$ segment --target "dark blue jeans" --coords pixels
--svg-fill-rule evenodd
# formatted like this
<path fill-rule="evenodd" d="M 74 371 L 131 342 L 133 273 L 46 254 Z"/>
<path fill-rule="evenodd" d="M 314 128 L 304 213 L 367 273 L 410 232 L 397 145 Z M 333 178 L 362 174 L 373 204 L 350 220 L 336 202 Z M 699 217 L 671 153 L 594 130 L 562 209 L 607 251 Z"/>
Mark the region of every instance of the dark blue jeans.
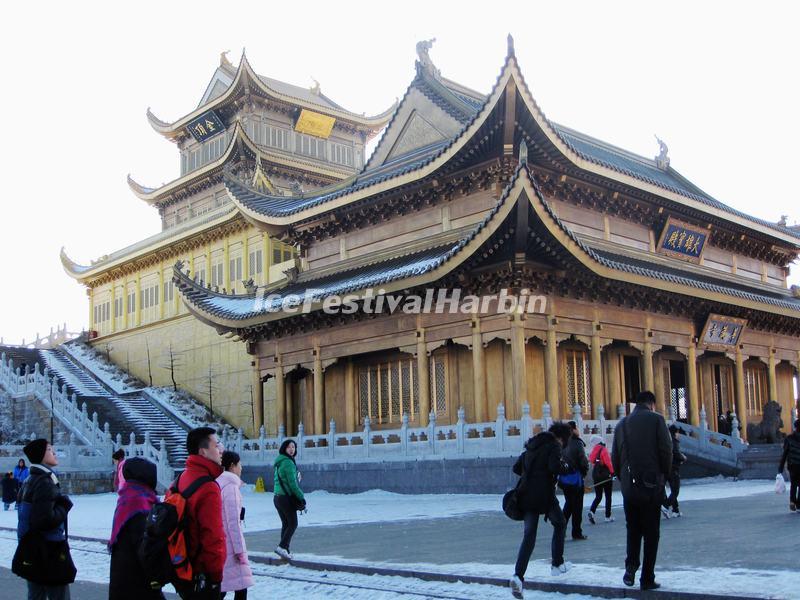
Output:
<path fill-rule="evenodd" d="M 524 581 L 524 576 L 535 545 L 540 514 L 536 513 L 526 513 L 524 519 L 524 534 L 519 550 L 515 568 L 515 574 Z M 557 500 L 554 499 L 552 506 L 546 516 L 553 527 L 553 534 L 551 544 L 551 565 L 560 566 L 564 561 L 563 555 L 566 529 L 566 521 Z"/>

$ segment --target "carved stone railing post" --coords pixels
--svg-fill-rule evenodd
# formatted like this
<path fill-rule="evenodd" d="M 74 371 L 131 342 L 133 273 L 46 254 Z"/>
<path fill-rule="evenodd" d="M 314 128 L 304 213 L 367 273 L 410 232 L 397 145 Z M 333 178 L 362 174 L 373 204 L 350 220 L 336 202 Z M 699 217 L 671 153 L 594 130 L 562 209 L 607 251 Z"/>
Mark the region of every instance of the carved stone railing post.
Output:
<path fill-rule="evenodd" d="M 244 439 L 243 428 L 239 427 L 237 431 L 236 442 L 236 452 L 242 454 L 244 447 Z"/>
<path fill-rule="evenodd" d="M 297 448 L 297 454 L 298 458 L 302 456 L 302 450 L 305 446 L 304 437 L 305 437 L 304 430 L 304 426 L 302 422 L 298 423 Z"/>
<path fill-rule="evenodd" d="M 431 410 L 429 414 L 428 437 L 430 452 L 432 455 L 436 453 L 436 445 L 435 443 L 436 433 L 435 429 L 436 425 L 436 415 L 434 410 Z"/>
<path fill-rule="evenodd" d="M 596 410 L 596 417 L 598 421 L 598 433 L 601 437 L 606 435 L 605 409 L 603 403 L 598 403 Z"/>
<path fill-rule="evenodd" d="M 286 437 L 285 426 L 282 422 L 278 428 L 278 439 L 277 437 L 278 446 L 280 446 L 283 442 Z"/>
<path fill-rule="evenodd" d="M 582 419 L 582 410 L 580 404 L 576 403 L 572 405 L 572 419 L 576 424 L 579 433 L 583 434 Z"/>
<path fill-rule="evenodd" d="M 506 427 L 505 408 L 502 403 L 498 405 L 497 412 L 497 417 L 495 425 L 496 429 L 497 449 L 499 452 L 503 452 L 505 448 Z"/>
<path fill-rule="evenodd" d="M 623 419 L 626 415 L 626 409 L 625 404 L 619 404 L 617 407 L 617 415 L 618 420 L 619 420 Z"/>
<path fill-rule="evenodd" d="M 403 456 L 408 456 L 408 429 L 409 417 L 407 413 L 403 413 L 401 420 L 401 435 L 400 433 L 401 448 Z"/>
<path fill-rule="evenodd" d="M 521 444 L 523 448 L 528 439 L 533 436 L 533 420 L 530 414 L 530 406 L 527 402 L 522 405 L 522 412 L 520 438 Z"/>
<path fill-rule="evenodd" d="M 365 456 L 368 457 L 370 456 L 371 437 L 371 423 L 370 419 L 367 415 L 364 419 L 364 448 Z"/>
<path fill-rule="evenodd" d="M 258 454 L 259 462 L 263 462 L 265 458 L 266 446 L 266 434 L 264 425 L 261 425 L 259 429 L 259 452 Z"/>
<path fill-rule="evenodd" d="M 700 419 L 700 425 L 699 429 L 700 435 L 700 442 L 701 446 L 705 446 L 708 442 L 708 434 L 707 415 L 704 404 L 702 405 L 699 413 Z"/>
<path fill-rule="evenodd" d="M 550 404 L 544 401 L 542 409 L 542 414 L 544 430 L 547 431 L 553 422 L 551 408 Z"/>
<path fill-rule="evenodd" d="M 465 423 L 465 411 L 462 405 L 457 411 L 456 438 L 457 452 L 460 454 L 464 454 L 465 450 L 465 436 L 466 432 Z"/>
<path fill-rule="evenodd" d="M 335 421 L 332 417 L 329 423 L 328 442 L 328 455 L 332 460 L 335 456 L 336 434 L 336 426 Z"/>

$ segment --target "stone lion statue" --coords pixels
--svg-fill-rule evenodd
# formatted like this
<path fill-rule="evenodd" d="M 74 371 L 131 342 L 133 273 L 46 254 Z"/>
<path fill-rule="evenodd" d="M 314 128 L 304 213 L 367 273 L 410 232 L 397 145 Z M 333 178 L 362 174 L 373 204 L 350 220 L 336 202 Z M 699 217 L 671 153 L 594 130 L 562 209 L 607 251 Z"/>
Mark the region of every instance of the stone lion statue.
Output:
<path fill-rule="evenodd" d="M 759 423 L 751 423 L 747 425 L 747 438 L 749 443 L 754 444 L 769 444 L 782 442 L 784 435 L 780 430 L 783 426 L 783 422 L 781 418 L 782 407 L 776 401 L 769 401 L 764 405 L 762 413 L 762 421 Z"/>

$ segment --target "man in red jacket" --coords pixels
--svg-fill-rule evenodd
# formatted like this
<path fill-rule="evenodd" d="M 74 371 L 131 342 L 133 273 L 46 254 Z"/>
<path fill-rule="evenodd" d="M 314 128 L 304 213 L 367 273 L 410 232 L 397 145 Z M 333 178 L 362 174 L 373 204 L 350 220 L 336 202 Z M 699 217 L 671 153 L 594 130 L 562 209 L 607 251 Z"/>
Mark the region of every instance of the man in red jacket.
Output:
<path fill-rule="evenodd" d="M 182 600 L 219 600 L 221 596 L 220 588 L 226 556 L 226 546 L 222 518 L 222 502 L 220 489 L 215 480 L 222 473 L 221 458 L 223 448 L 214 429 L 207 427 L 192 429 L 187 436 L 187 446 L 188 456 L 185 470 L 180 476 L 178 482 L 178 490 L 183 493 L 197 478 L 206 477 L 210 480 L 202 485 L 187 499 L 187 510 L 189 523 L 187 533 L 187 546 L 194 575 L 193 582 L 179 582 L 175 586 Z"/>

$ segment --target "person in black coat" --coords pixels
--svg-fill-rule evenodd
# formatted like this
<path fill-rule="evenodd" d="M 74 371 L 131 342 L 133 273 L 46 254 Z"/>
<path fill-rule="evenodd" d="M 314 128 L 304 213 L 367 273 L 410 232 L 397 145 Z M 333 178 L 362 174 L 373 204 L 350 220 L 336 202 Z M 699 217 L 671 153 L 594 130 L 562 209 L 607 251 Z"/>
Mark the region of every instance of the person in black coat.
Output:
<path fill-rule="evenodd" d="M 654 411 L 655 397 L 652 392 L 642 391 L 636 397 L 636 406 L 632 413 L 619 422 L 615 430 L 612 455 L 612 463 L 621 485 L 627 532 L 627 553 L 623 581 L 625 585 L 632 586 L 635 581 L 635 574 L 640 565 L 641 546 L 644 540 L 644 552 L 640 585 L 641 590 L 659 589 L 654 573 L 660 533 L 660 508 L 664 493 L 664 484 L 670 473 L 672 462 L 672 443 L 664 418 Z"/>
<path fill-rule="evenodd" d="M 668 518 L 682 516 L 679 509 L 678 498 L 680 487 L 680 465 L 686 461 L 686 457 L 680 450 L 680 443 L 677 436 L 678 428 L 674 424 L 669 426 L 672 444 L 672 468 L 668 480 L 670 488 L 670 494 L 665 499 L 662 506 L 662 513 Z"/>
<path fill-rule="evenodd" d="M 2 499 L 4 506 L 4 510 L 8 511 L 11 504 L 16 502 L 18 490 L 18 484 L 17 480 L 13 478 L 13 474 L 10 470 L 2 479 Z"/>
<path fill-rule="evenodd" d="M 525 446 L 525 450 L 513 466 L 513 472 L 522 477 L 519 494 L 520 507 L 524 510 L 524 532 L 515 567 L 515 573 L 510 582 L 512 593 L 516 598 L 522 598 L 522 587 L 527 566 L 534 548 L 540 515 L 545 515 L 545 520 L 549 520 L 553 528 L 553 534 L 551 548 L 551 575 L 557 575 L 567 572 L 572 565 L 564 561 L 563 554 L 566 523 L 555 492 L 558 475 L 569 472 L 570 467 L 562 460 L 562 449 L 569 442 L 570 430 L 565 423 L 554 423 L 547 432 L 543 432 L 529 439 Z"/>
<path fill-rule="evenodd" d="M 800 419 L 794 422 L 794 430 L 790 435 L 785 438 L 782 456 L 779 467 L 779 473 L 783 474 L 784 468 L 788 463 L 790 484 L 789 507 L 790 511 L 796 511 L 800 502 Z"/>
<path fill-rule="evenodd" d="M 572 473 L 580 476 L 576 483 L 572 484 L 561 481 L 560 486 L 564 494 L 565 501 L 563 508 L 564 517 L 568 524 L 572 519 L 572 540 L 583 540 L 587 539 L 582 530 L 582 513 L 585 492 L 584 481 L 588 474 L 589 465 L 585 450 L 585 444 L 581 438 L 575 421 L 568 421 L 571 432 L 568 444 L 564 449 L 563 454 L 566 461 L 572 468 Z"/>
<path fill-rule="evenodd" d="M 157 500 L 155 489 L 157 482 L 157 469 L 155 464 L 139 457 L 125 459 L 122 474 L 125 481 L 118 490 L 117 505 L 114 516 L 111 537 L 108 545 L 111 553 L 109 591 L 109 600 L 163 600 L 164 596 L 160 588 L 152 589 L 138 555 L 138 551 L 144 535 L 148 513 Z"/>
<path fill-rule="evenodd" d="M 19 544 L 12 566 L 13 572 L 27 579 L 29 598 L 47 598 L 51 600 L 69 600 L 69 585 L 74 579 L 75 571 L 66 541 L 67 519 L 72 503 L 68 496 L 61 493 L 58 477 L 53 470 L 59 463 L 51 444 L 45 439 L 35 439 L 22 449 L 32 464 L 18 497 L 18 536 Z M 46 557 L 47 564 L 33 564 L 33 557 Z"/>

